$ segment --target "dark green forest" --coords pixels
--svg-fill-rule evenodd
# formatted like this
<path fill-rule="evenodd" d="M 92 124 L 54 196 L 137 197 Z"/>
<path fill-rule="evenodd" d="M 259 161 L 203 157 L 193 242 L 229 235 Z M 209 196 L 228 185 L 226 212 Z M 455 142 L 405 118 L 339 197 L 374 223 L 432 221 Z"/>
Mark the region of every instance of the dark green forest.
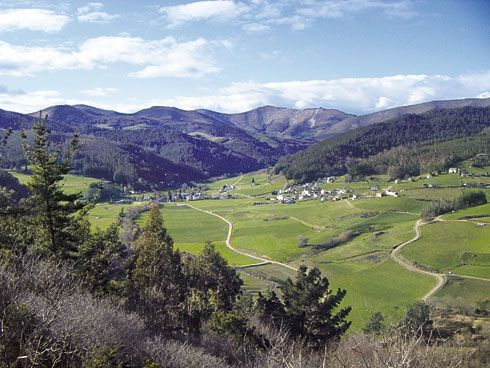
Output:
<path fill-rule="evenodd" d="M 295 154 L 281 158 L 275 167 L 275 171 L 283 173 L 287 178 L 303 182 L 314 180 L 320 177 L 345 174 L 350 171 L 354 175 L 368 175 L 376 173 L 387 173 L 389 169 L 397 171 L 394 161 L 399 159 L 403 160 L 400 166 L 404 168 L 405 172 L 389 173 L 396 177 L 403 177 L 407 175 L 416 175 L 427 168 L 444 169 L 455 162 L 459 156 L 467 158 L 471 152 L 484 153 L 488 150 L 488 132 L 475 139 L 475 147 L 467 147 L 473 144 L 473 140 L 458 140 L 455 147 L 450 143 L 446 145 L 437 145 L 436 143 L 458 138 L 477 136 L 490 126 L 490 109 L 466 107 L 457 109 L 434 110 L 420 115 L 408 115 L 380 123 L 359 128 L 323 141 Z M 438 162 L 427 163 L 430 155 L 437 157 Z M 424 149 L 419 152 L 417 145 L 424 143 Z M 410 155 L 415 152 L 419 159 L 413 159 Z M 456 153 L 449 152 L 454 147 Z M 423 156 L 427 165 L 420 163 L 424 161 Z"/>

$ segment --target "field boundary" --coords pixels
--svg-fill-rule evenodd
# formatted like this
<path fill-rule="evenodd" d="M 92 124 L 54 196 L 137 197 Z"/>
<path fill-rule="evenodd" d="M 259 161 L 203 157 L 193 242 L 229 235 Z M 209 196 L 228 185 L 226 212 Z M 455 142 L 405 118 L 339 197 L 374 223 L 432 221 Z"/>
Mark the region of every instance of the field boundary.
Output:
<path fill-rule="evenodd" d="M 229 249 L 241 255 L 247 256 L 257 260 L 261 263 L 246 265 L 250 267 L 262 265 L 266 263 L 271 264 L 276 264 L 287 268 L 296 271 L 299 269 L 284 263 L 264 258 L 256 256 L 246 252 L 239 250 L 235 248 L 231 245 L 231 239 L 233 228 L 233 224 L 224 217 L 213 212 L 212 211 L 204 210 L 189 204 L 184 204 L 187 206 L 196 210 L 216 217 L 227 223 L 228 227 L 227 238 L 226 236 L 225 244 Z"/>
<path fill-rule="evenodd" d="M 427 293 L 421 298 L 425 302 L 445 285 L 447 280 L 445 274 L 438 273 L 420 269 L 404 258 L 401 254 L 401 250 L 406 246 L 420 239 L 422 235 L 420 228 L 424 225 L 436 221 L 425 222 L 421 219 L 418 219 L 414 225 L 415 236 L 411 239 L 407 241 L 396 246 L 390 253 L 390 257 L 398 263 L 402 267 L 412 272 L 433 276 L 437 281 L 436 285 Z"/>

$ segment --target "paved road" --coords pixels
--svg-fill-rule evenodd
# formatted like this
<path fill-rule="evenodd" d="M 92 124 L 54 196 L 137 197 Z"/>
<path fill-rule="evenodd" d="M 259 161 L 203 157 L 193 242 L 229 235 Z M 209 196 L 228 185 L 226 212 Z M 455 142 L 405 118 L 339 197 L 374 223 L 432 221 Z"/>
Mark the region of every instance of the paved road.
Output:
<path fill-rule="evenodd" d="M 435 278 L 437 282 L 435 286 L 427 293 L 422 297 L 422 301 L 426 301 L 444 286 L 447 281 L 446 275 L 442 273 L 433 272 L 418 268 L 409 261 L 404 258 L 401 254 L 402 249 L 408 245 L 418 240 L 422 237 L 421 228 L 424 225 L 434 222 L 443 221 L 448 221 L 439 216 L 431 221 L 425 222 L 421 219 L 417 220 L 414 226 L 415 235 L 412 239 L 397 246 L 390 252 L 390 257 L 402 267 L 409 271 L 421 274 L 429 275 Z M 284 263 L 253 255 L 249 253 L 234 248 L 231 243 L 231 239 L 233 228 L 233 224 L 224 217 L 213 212 L 201 209 L 189 204 L 185 205 L 196 210 L 216 217 L 227 223 L 228 227 L 227 238 L 226 236 L 225 244 L 229 249 L 238 254 L 252 258 L 261 262 L 242 266 L 243 267 L 250 267 L 268 264 L 276 264 L 292 270 L 297 271 L 297 268 Z M 452 274 L 452 276 L 486 281 L 490 281 L 489 279 L 456 274 Z M 467 221 L 465 220 L 449 220 L 452 221 Z M 353 207 L 351 203 L 346 200 L 352 208 Z"/>
<path fill-rule="evenodd" d="M 276 264 L 287 268 L 292 270 L 297 271 L 297 269 L 287 264 L 272 260 L 256 256 L 243 251 L 239 250 L 235 248 L 231 245 L 231 239 L 233 228 L 233 224 L 225 218 L 211 211 L 201 209 L 189 204 L 185 204 L 189 207 L 201 212 L 203 212 L 216 217 L 227 223 L 228 227 L 228 231 L 227 236 L 225 241 L 225 245 L 231 250 L 236 253 L 242 255 L 243 255 L 257 260 L 261 262 L 253 265 L 256 266 L 266 264 Z M 248 267 L 253 266 L 252 265 L 247 265 Z"/>

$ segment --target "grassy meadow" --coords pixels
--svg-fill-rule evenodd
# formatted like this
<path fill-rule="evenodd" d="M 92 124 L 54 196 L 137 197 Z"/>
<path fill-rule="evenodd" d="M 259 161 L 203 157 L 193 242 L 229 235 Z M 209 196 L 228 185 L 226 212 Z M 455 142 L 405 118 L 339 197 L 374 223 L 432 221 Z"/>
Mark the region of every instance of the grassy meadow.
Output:
<path fill-rule="evenodd" d="M 344 305 L 352 305 L 351 319 L 354 329 L 360 329 L 374 311 L 380 311 L 389 319 L 399 318 L 407 305 L 424 296 L 436 283 L 432 276 L 406 271 L 388 256 L 395 246 L 414 238 L 414 225 L 428 201 L 455 197 L 461 194 L 461 178 L 457 175 L 440 175 L 428 180 L 424 176 L 413 181 L 404 180 L 397 184 L 387 181 L 387 177 L 377 176 L 368 182 L 346 182 L 340 177 L 336 183 L 321 184 L 324 189 L 347 189 L 361 195 L 361 199 L 330 202 L 309 200 L 287 205 L 271 201 L 273 191 L 283 188 L 287 182 L 282 176 L 270 176 L 265 170 L 253 173 L 219 180 L 206 184 L 209 194 L 217 194 L 224 185 L 234 185 L 236 189 L 228 191 L 234 198 L 226 200 L 206 200 L 189 202 L 195 207 L 224 217 L 233 224 L 231 240 L 232 246 L 246 253 L 297 267 L 302 264 L 317 267 L 329 278 L 332 290 L 339 288 L 348 290 Z M 445 221 L 422 226 L 422 239 L 405 246 L 402 256 L 429 269 L 461 275 L 490 279 L 490 203 L 444 215 Z M 183 203 L 166 203 L 161 206 L 164 223 L 179 250 L 198 255 L 206 241 L 211 241 L 232 266 L 237 266 L 244 282 L 244 292 L 251 295 L 274 287 L 282 280 L 296 275 L 294 271 L 278 264 L 270 264 L 246 267 L 259 261 L 247 256 L 239 254 L 228 248 L 225 243 L 229 226 L 221 218 L 194 209 Z M 454 276 L 434 297 L 434 301 L 463 299 L 475 304 L 488 302 L 489 281 L 465 279 Z M 105 229 L 117 219 L 121 210 L 143 204 L 135 201 L 131 204 L 98 203 L 90 212 L 89 218 L 94 228 Z M 86 191 L 90 183 L 98 180 L 74 175 L 66 175 L 63 188 L 70 193 Z M 330 249 L 322 250 L 321 245 L 346 232 L 353 231 L 351 239 Z M 371 186 L 378 186 L 382 190 L 391 188 L 399 192 L 400 196 L 376 198 Z M 489 177 L 464 178 L 465 182 L 490 182 Z M 308 239 L 308 246 L 299 248 L 297 240 L 300 235 Z M 145 222 L 148 213 L 142 213 L 136 221 L 140 226 Z M 23 183 L 28 182 L 28 175 L 13 173 Z M 424 188 L 423 184 L 437 184 L 439 188 Z M 476 222 L 489 224 L 479 227 Z M 467 219 L 473 222 L 453 221 Z"/>
<path fill-rule="evenodd" d="M 407 246 L 402 252 L 405 257 L 438 272 L 450 272 L 455 274 L 486 278 L 490 279 L 490 226 L 478 226 L 477 224 L 469 222 L 437 222 L 422 226 L 423 238 Z"/>
<path fill-rule="evenodd" d="M 82 192 L 84 195 L 88 190 L 90 184 L 96 182 L 100 182 L 100 179 L 76 175 L 69 174 L 64 176 L 63 185 L 64 191 L 68 194 L 72 194 Z M 18 179 L 21 184 L 28 184 L 30 176 L 31 175 L 27 174 L 11 171 L 11 174 Z"/>

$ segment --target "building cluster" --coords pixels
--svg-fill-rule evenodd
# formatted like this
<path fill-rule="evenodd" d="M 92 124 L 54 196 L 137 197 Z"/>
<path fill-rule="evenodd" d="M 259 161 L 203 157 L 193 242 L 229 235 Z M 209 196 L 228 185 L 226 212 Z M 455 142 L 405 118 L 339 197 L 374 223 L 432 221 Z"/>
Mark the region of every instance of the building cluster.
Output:
<path fill-rule="evenodd" d="M 357 199 L 358 195 L 354 193 L 349 189 L 335 189 L 329 190 L 320 188 L 320 185 L 324 183 L 332 183 L 335 181 L 335 177 L 328 177 L 312 183 L 307 183 L 299 185 L 288 186 L 274 193 L 277 196 L 269 199 L 284 204 L 291 204 L 297 201 L 313 200 L 328 201 L 338 201 L 344 199 Z"/>

